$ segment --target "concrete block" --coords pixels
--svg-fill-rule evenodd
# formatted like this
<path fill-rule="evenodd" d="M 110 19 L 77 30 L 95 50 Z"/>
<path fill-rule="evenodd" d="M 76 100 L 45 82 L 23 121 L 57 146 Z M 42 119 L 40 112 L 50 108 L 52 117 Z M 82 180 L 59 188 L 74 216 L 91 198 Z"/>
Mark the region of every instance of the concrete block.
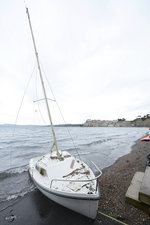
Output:
<path fill-rule="evenodd" d="M 140 188 L 144 175 L 144 173 L 142 172 L 136 172 L 133 178 L 127 191 L 125 197 L 127 199 L 131 199 L 133 201 L 137 201 L 135 202 L 139 201 L 139 194 Z"/>
<path fill-rule="evenodd" d="M 139 192 L 139 200 L 144 203 L 150 205 L 150 167 L 148 166 L 147 166 L 145 171 L 143 179 L 141 185 Z"/>
<path fill-rule="evenodd" d="M 140 203 L 139 197 L 139 193 L 142 182 L 144 175 L 144 173 L 142 172 L 136 172 L 127 191 L 125 197 L 125 201 L 130 204 L 136 207 L 137 208 L 141 209 L 143 211 L 148 214 L 150 214 L 150 206 L 147 205 L 141 202 Z"/>

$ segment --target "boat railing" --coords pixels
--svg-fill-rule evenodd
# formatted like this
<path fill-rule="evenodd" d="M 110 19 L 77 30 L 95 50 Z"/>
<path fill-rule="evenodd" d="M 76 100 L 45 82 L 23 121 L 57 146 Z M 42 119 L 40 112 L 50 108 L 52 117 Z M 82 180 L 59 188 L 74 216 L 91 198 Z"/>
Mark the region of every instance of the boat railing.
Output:
<path fill-rule="evenodd" d="M 77 182 L 75 183 L 80 182 L 90 182 L 96 180 L 96 186 L 95 190 L 97 191 L 98 183 L 98 179 L 102 174 L 102 172 L 95 163 L 91 161 L 91 163 L 95 166 L 98 171 L 99 174 L 95 177 L 91 179 L 85 179 L 81 180 L 83 179 L 78 180 L 70 179 L 52 179 L 50 184 L 50 188 L 52 188 L 52 183 L 56 181 L 61 182 Z"/>

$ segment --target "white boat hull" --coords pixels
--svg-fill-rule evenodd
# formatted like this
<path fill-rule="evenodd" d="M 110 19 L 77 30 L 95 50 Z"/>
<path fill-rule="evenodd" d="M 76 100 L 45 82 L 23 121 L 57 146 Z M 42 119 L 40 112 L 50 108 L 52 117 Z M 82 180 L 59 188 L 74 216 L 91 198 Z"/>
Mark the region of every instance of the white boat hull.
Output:
<path fill-rule="evenodd" d="M 86 200 L 66 197 L 58 196 L 42 189 L 40 186 L 36 185 L 41 192 L 47 197 L 57 203 L 63 206 L 80 214 L 83 215 L 92 219 L 95 219 L 97 214 L 98 206 L 98 204 L 99 200 L 90 200 L 86 199 Z"/>

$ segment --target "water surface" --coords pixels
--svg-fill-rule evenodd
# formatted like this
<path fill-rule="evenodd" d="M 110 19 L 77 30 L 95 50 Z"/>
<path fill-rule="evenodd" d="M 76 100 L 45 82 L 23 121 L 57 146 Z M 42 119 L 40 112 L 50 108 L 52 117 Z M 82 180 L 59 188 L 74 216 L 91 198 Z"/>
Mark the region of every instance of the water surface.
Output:
<path fill-rule="evenodd" d="M 43 126 L 16 126 L 14 131 L 14 126 L 2 126 L 1 124 L 0 129 L 0 202 L 16 198 L 19 196 L 23 196 L 27 193 L 32 191 L 35 187 L 29 177 L 28 170 L 28 163 L 31 158 L 41 155 L 49 151 L 53 143 L 52 135 L 49 127 Z M 77 157 L 79 157 L 86 162 L 92 161 L 98 165 L 98 167 L 102 169 L 111 165 L 120 157 L 127 154 L 131 151 L 131 147 L 135 142 L 135 141 L 143 136 L 148 132 L 148 128 L 130 128 L 104 127 L 106 128 L 98 127 L 94 128 L 90 127 L 55 127 L 55 130 L 59 149 L 68 151 Z"/>

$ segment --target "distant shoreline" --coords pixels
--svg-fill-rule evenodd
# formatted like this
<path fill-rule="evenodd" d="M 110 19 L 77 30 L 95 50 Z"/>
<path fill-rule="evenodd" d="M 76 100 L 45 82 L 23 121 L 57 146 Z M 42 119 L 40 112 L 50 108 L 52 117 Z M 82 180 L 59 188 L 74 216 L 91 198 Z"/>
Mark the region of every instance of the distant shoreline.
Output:
<path fill-rule="evenodd" d="M 54 125 L 54 127 L 82 127 L 84 125 L 82 124 L 57 124 L 59 125 Z"/>
<path fill-rule="evenodd" d="M 21 124 L 15 124 L 17 125 L 13 124 L 0 124 L 1 127 L 11 127 L 18 126 L 22 127 L 20 126 L 25 127 L 32 127 L 30 126 L 35 127 L 33 126 L 38 127 L 50 127 L 50 125 L 33 125 L 29 124 L 25 125 Z M 54 127 L 81 127 L 84 125 L 82 124 L 58 124 L 54 125 Z"/>
<path fill-rule="evenodd" d="M 138 118 L 134 120 L 130 121 L 128 121 L 123 118 L 124 119 L 112 120 L 95 120 L 87 119 L 82 125 L 81 123 L 75 124 L 54 124 L 54 127 L 150 127 L 150 117 L 148 116 L 143 116 L 145 117 Z M 16 124 L 0 124 L 0 126 L 10 127 L 17 126 L 21 126 L 25 127 L 29 126 L 44 127 L 48 127 L 51 125 L 33 125 L 29 124 L 25 125 L 21 124 L 14 125 Z"/>

